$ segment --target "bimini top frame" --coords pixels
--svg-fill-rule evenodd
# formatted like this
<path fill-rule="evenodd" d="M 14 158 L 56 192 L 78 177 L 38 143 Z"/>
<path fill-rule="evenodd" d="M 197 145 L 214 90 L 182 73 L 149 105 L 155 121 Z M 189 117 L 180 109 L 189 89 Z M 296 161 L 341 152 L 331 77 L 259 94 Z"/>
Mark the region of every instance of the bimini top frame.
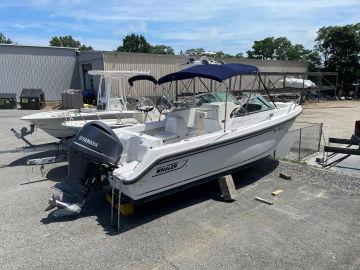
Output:
<path fill-rule="evenodd" d="M 158 82 L 157 81 L 153 76 L 149 75 L 138 75 L 134 76 L 128 79 L 128 82 L 130 86 L 133 86 L 135 81 L 138 81 L 145 80 L 153 82 L 154 85 L 157 85 Z"/>
<path fill-rule="evenodd" d="M 256 75 L 260 72 L 257 67 L 249 65 L 233 63 L 217 65 L 198 65 L 188 68 L 182 70 L 177 72 L 166 75 L 162 77 L 158 80 L 158 84 L 161 84 L 174 81 L 188 79 L 196 78 L 197 77 L 210 79 L 215 80 L 219 82 L 223 82 L 225 80 L 235 76 L 244 74 L 251 75 L 251 74 Z"/>
<path fill-rule="evenodd" d="M 199 78 L 203 78 L 217 81 L 222 83 L 226 80 L 239 75 L 253 75 L 258 76 L 260 81 L 267 92 L 270 99 L 276 108 L 276 105 L 272 99 L 264 83 L 261 79 L 260 72 L 258 68 L 254 66 L 244 64 L 232 63 L 228 64 L 216 65 L 198 65 L 187 68 L 177 72 L 166 75 L 162 77 L 157 81 L 159 85 L 170 82 L 171 83 L 174 81 L 192 79 Z M 227 109 L 227 95 L 226 95 L 225 116 Z M 224 124 L 224 133 L 226 130 L 226 118 Z M 226 85 L 226 93 L 230 90 Z"/>
<path fill-rule="evenodd" d="M 276 108 L 276 105 L 272 99 L 268 90 L 261 78 L 259 69 L 255 66 L 243 64 L 233 63 L 227 63 L 229 64 L 213 65 L 198 65 L 187 68 L 174 73 L 169 74 L 162 77 L 157 81 L 159 85 L 170 82 L 182 80 L 199 78 L 203 85 L 207 88 L 200 78 L 204 78 L 217 81 L 224 84 L 226 87 L 226 91 L 232 90 L 227 86 L 225 85 L 224 81 L 233 77 L 240 75 L 254 75 L 258 77 L 260 82 L 263 86 L 273 104 Z"/>

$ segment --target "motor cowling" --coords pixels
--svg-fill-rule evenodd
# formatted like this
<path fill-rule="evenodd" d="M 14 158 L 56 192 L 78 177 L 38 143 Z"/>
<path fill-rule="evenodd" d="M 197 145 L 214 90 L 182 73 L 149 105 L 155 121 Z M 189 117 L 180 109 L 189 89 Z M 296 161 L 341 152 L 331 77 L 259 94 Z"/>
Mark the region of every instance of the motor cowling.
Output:
<path fill-rule="evenodd" d="M 99 185 L 101 181 L 101 176 L 117 167 L 117 163 L 119 162 L 123 149 L 121 142 L 111 128 L 102 122 L 98 121 L 93 121 L 86 124 L 76 135 L 69 145 L 68 152 L 69 165 L 68 168 L 68 176 L 66 181 L 56 184 L 55 188 L 63 192 L 63 201 L 69 203 L 84 202 L 91 188 Z"/>

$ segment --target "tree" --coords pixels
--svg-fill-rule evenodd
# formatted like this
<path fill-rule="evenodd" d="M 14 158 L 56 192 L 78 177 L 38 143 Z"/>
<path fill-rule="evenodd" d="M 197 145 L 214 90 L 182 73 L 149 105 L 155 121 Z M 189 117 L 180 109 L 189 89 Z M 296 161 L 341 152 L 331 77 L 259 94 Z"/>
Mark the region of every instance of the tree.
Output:
<path fill-rule="evenodd" d="M 10 38 L 6 38 L 4 34 L 0 32 L 0 44 L 13 44 L 13 42 Z"/>
<path fill-rule="evenodd" d="M 151 45 L 148 43 L 143 35 L 137 35 L 133 33 L 129 35 L 128 35 L 123 38 L 123 42 L 121 46 L 117 47 L 116 51 L 122 52 L 126 52 L 145 53 L 150 53 L 151 51 Z"/>
<path fill-rule="evenodd" d="M 78 48 L 80 52 L 81 51 L 87 51 L 85 50 L 89 51 L 92 51 L 94 49 L 90 46 L 87 46 L 83 44 Z"/>
<path fill-rule="evenodd" d="M 233 57 L 238 58 L 244 58 L 243 53 L 238 53 Z"/>
<path fill-rule="evenodd" d="M 82 45 L 80 41 L 74 39 L 71 35 L 67 35 L 69 36 L 62 36 L 56 37 L 58 36 L 52 37 L 52 38 L 49 42 L 50 46 L 65 47 L 77 48 L 81 51 L 86 50 L 92 50 L 94 49 L 90 46 L 87 46 L 83 44 Z"/>
<path fill-rule="evenodd" d="M 222 51 L 217 51 L 216 53 L 215 51 L 215 56 L 219 58 L 228 58 L 233 57 L 232 55 L 225 53 Z"/>
<path fill-rule="evenodd" d="M 302 59 L 308 63 L 308 71 L 312 72 L 321 70 L 321 58 L 320 54 L 316 51 L 312 50 L 308 50 L 306 49 L 303 54 Z"/>
<path fill-rule="evenodd" d="M 253 51 L 247 51 L 248 58 L 261 59 L 271 59 L 275 58 L 278 60 L 300 60 L 301 56 L 301 51 L 305 48 L 299 44 L 294 45 L 285 37 L 273 38 L 275 37 L 268 37 L 262 40 L 255 41 L 252 47 Z"/>
<path fill-rule="evenodd" d="M 285 37 L 273 38 L 275 37 L 269 37 L 262 40 L 254 41 L 251 52 L 247 50 L 248 58 L 261 59 L 275 59 L 279 60 L 300 61 L 306 61 L 309 67 L 309 71 L 315 71 L 319 70 L 321 63 L 321 59 L 319 53 L 315 51 L 307 49 L 301 44 L 292 44 L 290 40 Z"/>
<path fill-rule="evenodd" d="M 289 59 L 289 56 L 290 58 L 292 52 L 296 51 L 296 49 L 289 40 L 285 37 L 281 37 L 274 39 L 275 57 L 280 60 L 296 60 L 294 59 Z"/>
<path fill-rule="evenodd" d="M 344 86 L 342 90 L 349 91 L 354 81 L 360 77 L 360 22 L 359 24 L 340 26 L 333 26 L 323 27 L 318 30 L 318 35 L 315 41 L 317 50 L 323 55 L 324 63 L 324 69 L 328 71 L 334 71 L 338 72 L 339 78 L 339 84 Z"/>
<path fill-rule="evenodd" d="M 151 47 L 151 52 L 155 54 L 161 54 L 174 55 L 175 53 L 174 54 L 174 49 L 172 47 L 164 45 L 156 45 Z"/>
<path fill-rule="evenodd" d="M 254 41 L 254 43 L 252 47 L 253 51 L 247 51 L 248 57 L 248 58 L 257 59 L 272 59 L 275 53 L 275 48 L 274 39 L 273 37 L 269 37 L 262 40 L 256 41 Z"/>

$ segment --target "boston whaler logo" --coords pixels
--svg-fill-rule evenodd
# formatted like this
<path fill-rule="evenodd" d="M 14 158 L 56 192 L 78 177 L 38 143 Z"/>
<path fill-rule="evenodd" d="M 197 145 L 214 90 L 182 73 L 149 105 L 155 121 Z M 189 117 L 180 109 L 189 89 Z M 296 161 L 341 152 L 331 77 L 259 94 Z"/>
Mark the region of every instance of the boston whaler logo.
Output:
<path fill-rule="evenodd" d="M 84 142 L 95 147 L 98 147 L 98 143 L 93 141 L 88 138 L 81 136 L 79 136 L 79 140 Z"/>
<path fill-rule="evenodd" d="M 164 165 L 161 165 L 156 168 L 156 172 L 154 176 L 160 175 L 173 171 L 180 169 L 185 166 L 188 160 L 189 159 L 183 159 L 185 160 L 176 161 L 168 163 Z"/>

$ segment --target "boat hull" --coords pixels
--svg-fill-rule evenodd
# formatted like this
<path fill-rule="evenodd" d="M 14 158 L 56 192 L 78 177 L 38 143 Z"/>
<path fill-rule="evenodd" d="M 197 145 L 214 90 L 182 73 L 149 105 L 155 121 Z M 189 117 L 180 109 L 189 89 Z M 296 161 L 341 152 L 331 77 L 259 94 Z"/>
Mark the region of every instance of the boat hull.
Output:
<path fill-rule="evenodd" d="M 154 164 L 141 178 L 136 181 L 128 182 L 124 181 L 120 188 L 122 193 L 134 201 L 144 200 L 148 197 L 153 197 L 159 194 L 166 194 L 168 191 L 197 182 L 201 180 L 215 176 L 221 175 L 254 162 L 263 158 L 274 154 L 275 149 L 280 141 L 291 126 L 295 118 L 285 121 L 270 128 L 246 135 L 241 136 L 215 144 L 211 144 L 206 147 L 169 157 Z"/>
<path fill-rule="evenodd" d="M 89 112 L 79 114 L 75 112 L 63 112 L 65 113 L 57 111 L 53 112 L 44 112 L 30 115 L 22 117 L 21 119 L 29 122 L 36 125 L 40 129 L 52 136 L 60 139 L 63 138 L 67 138 L 75 136 L 79 129 L 70 128 L 62 124 L 67 121 L 94 120 L 104 119 L 125 118 L 133 117 L 135 113 L 128 113 L 116 111 L 112 111 L 96 112 L 93 113 Z"/>

